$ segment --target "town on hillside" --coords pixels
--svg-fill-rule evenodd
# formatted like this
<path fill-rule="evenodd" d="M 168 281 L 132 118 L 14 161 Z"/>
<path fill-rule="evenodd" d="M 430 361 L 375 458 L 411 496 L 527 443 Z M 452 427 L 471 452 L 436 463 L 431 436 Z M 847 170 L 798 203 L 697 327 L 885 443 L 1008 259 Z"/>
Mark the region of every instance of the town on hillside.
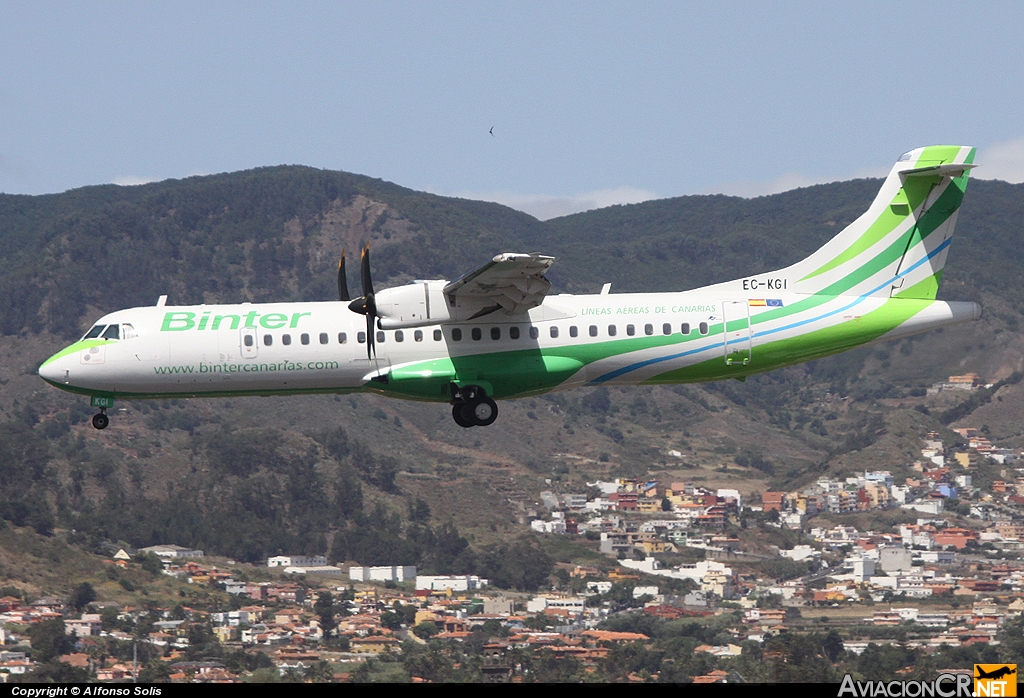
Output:
<path fill-rule="evenodd" d="M 523 681 L 604 680 L 638 682 L 833 681 L 849 670 L 871 678 L 885 678 L 881 666 L 930 680 L 934 671 L 969 668 L 964 661 L 1024 661 L 1024 468 L 1016 468 L 1019 452 L 992 444 L 981 427 L 922 434 L 919 459 L 841 478 L 824 475 L 802 490 L 749 493 L 685 482 L 622 478 L 588 483 L 585 491 L 544 491 L 530 512 L 532 532 L 544 540 L 573 542 L 590 553 L 586 561 L 555 561 L 551 574 L 533 591 L 470 574 L 424 574 L 409 565 L 330 564 L 323 556 L 278 555 L 261 567 L 205 556 L 204 551 L 171 544 L 140 549 L 112 548 L 104 563 L 107 582 L 150 595 L 146 604 L 124 605 L 101 600 L 90 582 L 81 582 L 69 597 L 32 598 L 11 585 L 0 590 L 0 681 L 53 680 L 210 682 Z"/>

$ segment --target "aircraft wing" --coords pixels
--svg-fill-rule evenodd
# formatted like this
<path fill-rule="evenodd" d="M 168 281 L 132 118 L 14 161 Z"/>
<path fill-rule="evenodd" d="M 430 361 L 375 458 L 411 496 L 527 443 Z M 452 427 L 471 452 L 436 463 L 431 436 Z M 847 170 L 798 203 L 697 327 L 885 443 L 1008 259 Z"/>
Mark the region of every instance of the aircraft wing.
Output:
<path fill-rule="evenodd" d="M 510 313 L 524 312 L 540 305 L 552 285 L 543 275 L 552 264 L 555 258 L 534 253 L 528 254 L 504 253 L 496 256 L 482 267 L 446 285 L 442 291 L 454 305 L 456 300 L 483 302 L 493 306 L 500 306 Z"/>

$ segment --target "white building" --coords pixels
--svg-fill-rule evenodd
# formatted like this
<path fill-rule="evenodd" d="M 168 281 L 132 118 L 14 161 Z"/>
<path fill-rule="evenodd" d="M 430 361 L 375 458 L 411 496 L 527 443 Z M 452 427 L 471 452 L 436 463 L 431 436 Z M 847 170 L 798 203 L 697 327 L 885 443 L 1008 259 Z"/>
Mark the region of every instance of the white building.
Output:
<path fill-rule="evenodd" d="M 204 557 L 204 550 L 191 549 L 175 545 L 157 545 L 141 549 L 141 552 L 148 553 L 153 553 L 162 558 L 200 558 Z"/>
<path fill-rule="evenodd" d="M 327 565 L 327 557 L 288 556 L 268 557 L 267 564 L 268 567 L 314 567 Z"/>
<path fill-rule="evenodd" d="M 635 600 L 642 596 L 647 595 L 655 597 L 660 594 L 659 587 L 655 586 L 635 586 L 632 593 Z"/>
<path fill-rule="evenodd" d="M 797 562 L 807 560 L 820 560 L 821 556 L 820 551 L 816 550 L 809 545 L 798 545 L 790 550 L 779 550 L 779 555 Z"/>
<path fill-rule="evenodd" d="M 410 581 L 417 577 L 417 568 L 413 566 L 385 566 L 363 567 L 352 566 L 349 570 L 350 581 L 366 582 L 370 581 L 397 582 Z"/>
<path fill-rule="evenodd" d="M 871 559 L 863 557 L 859 557 L 851 560 L 854 580 L 859 583 L 869 581 L 875 572 L 875 561 Z"/>
<path fill-rule="evenodd" d="M 566 525 L 564 520 L 560 519 L 555 519 L 551 521 L 545 521 L 538 519 L 531 520 L 531 530 L 541 533 L 566 534 Z"/>
<path fill-rule="evenodd" d="M 889 547 L 881 548 L 879 552 L 879 560 L 880 566 L 885 573 L 902 572 L 910 572 L 913 570 L 912 563 L 912 555 L 911 551 L 906 549 L 902 547 Z"/>
<path fill-rule="evenodd" d="M 233 627 L 241 625 L 249 625 L 252 621 L 252 617 L 248 611 L 240 610 L 236 611 L 212 613 L 210 616 L 212 624 Z"/>
<path fill-rule="evenodd" d="M 527 602 L 527 611 L 530 613 L 538 613 L 543 611 L 547 608 L 559 609 L 579 613 L 583 613 L 585 609 L 586 598 L 582 597 L 550 596 L 537 596 Z"/>
<path fill-rule="evenodd" d="M 425 590 L 442 591 L 446 590 L 457 591 L 469 591 L 478 589 L 489 584 L 489 580 L 472 575 L 417 575 L 415 585 L 416 590 Z"/>
<path fill-rule="evenodd" d="M 935 515 L 941 514 L 943 510 L 943 499 L 923 499 L 914 502 L 901 505 L 901 508 L 918 511 L 926 514 Z"/>
<path fill-rule="evenodd" d="M 336 566 L 322 565 L 317 566 L 299 567 L 287 567 L 283 570 L 285 574 L 293 575 L 296 574 L 315 574 L 336 576 L 344 574 L 344 570 Z"/>

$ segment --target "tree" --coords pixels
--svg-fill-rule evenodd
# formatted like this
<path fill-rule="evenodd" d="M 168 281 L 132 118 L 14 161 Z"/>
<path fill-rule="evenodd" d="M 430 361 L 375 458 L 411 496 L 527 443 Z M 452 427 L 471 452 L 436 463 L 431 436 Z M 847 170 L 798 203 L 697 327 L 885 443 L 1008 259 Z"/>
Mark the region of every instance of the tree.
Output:
<path fill-rule="evenodd" d="M 428 639 L 436 635 L 439 631 L 435 623 L 428 621 L 423 621 L 415 626 L 412 631 L 416 636 L 422 639 Z"/>
<path fill-rule="evenodd" d="M 314 613 L 319 616 L 319 621 L 325 637 L 329 636 L 337 625 L 334 618 L 335 610 L 335 606 L 333 596 L 330 592 L 323 592 L 319 594 L 314 606 Z"/>
<path fill-rule="evenodd" d="M 415 523 L 425 524 L 429 522 L 430 516 L 430 506 L 420 497 L 416 497 L 415 501 L 409 503 L 409 520 Z"/>
<path fill-rule="evenodd" d="M 76 611 L 80 612 L 90 603 L 96 600 L 96 594 L 94 589 L 90 583 L 83 582 L 76 586 L 72 592 L 68 602 Z"/>
<path fill-rule="evenodd" d="M 30 638 L 32 650 L 32 657 L 35 661 L 44 663 L 62 655 L 70 653 L 73 648 L 73 643 L 70 637 L 66 634 L 64 620 L 59 618 L 40 622 L 31 626 L 28 633 Z"/>
<path fill-rule="evenodd" d="M 843 653 L 844 649 L 842 638 L 837 631 L 833 629 L 826 635 L 822 645 L 822 649 L 829 660 L 835 662 L 839 656 Z"/>
<path fill-rule="evenodd" d="M 141 564 L 142 569 L 154 575 L 160 574 L 163 570 L 163 563 L 160 557 L 154 553 L 150 552 L 144 554 L 140 554 L 135 557 L 135 561 Z"/>

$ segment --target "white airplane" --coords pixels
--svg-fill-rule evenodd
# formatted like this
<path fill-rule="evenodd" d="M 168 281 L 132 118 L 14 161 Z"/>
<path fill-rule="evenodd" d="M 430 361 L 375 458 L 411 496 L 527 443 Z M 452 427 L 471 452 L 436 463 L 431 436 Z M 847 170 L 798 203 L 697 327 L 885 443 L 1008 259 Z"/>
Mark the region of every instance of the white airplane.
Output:
<path fill-rule="evenodd" d="M 101 317 L 80 340 L 49 358 L 38 370 L 41 377 L 56 388 L 91 396 L 96 429 L 105 429 L 115 399 L 236 396 L 371 391 L 399 398 L 450 403 L 454 420 L 462 427 L 491 425 L 497 417 L 496 401 L 582 386 L 705 382 L 749 375 L 978 318 L 981 307 L 973 303 L 934 300 L 976 150 L 959 146 L 930 146 L 900 156 L 869 209 L 816 252 L 789 267 L 684 292 L 611 294 L 607 284 L 599 295 L 548 295 L 552 284 L 543 276 L 554 260 L 539 254 L 503 254 L 456 281 L 428 280 L 375 292 L 372 286 L 368 246 L 361 254 L 362 297 L 349 300 L 343 254 L 339 269 L 339 302 L 166 306 L 164 296 L 153 306 L 121 310 Z"/>

